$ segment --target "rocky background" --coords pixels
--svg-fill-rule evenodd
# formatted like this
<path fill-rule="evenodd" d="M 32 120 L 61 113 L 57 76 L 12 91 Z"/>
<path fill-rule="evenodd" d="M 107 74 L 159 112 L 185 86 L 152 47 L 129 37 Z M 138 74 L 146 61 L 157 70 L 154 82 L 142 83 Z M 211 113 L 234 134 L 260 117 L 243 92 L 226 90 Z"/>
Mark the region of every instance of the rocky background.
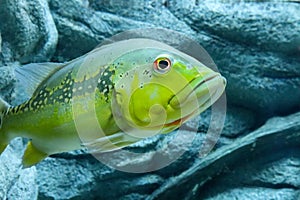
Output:
<path fill-rule="evenodd" d="M 150 173 L 128 173 L 115 170 L 102 164 L 90 155 L 82 152 L 66 153 L 50 157 L 36 166 L 22 170 L 21 159 L 26 141 L 19 138 L 14 140 L 0 157 L 0 199 L 172 199 L 194 199 L 217 200 L 225 199 L 282 200 L 300 199 L 300 11 L 300 4 L 295 2 L 286 3 L 278 2 L 219 3 L 215 1 L 181 0 L 139 1 L 131 0 L 125 1 L 101 0 L 0 0 L 0 48 L 0 95 L 11 104 L 17 104 L 22 101 L 22 92 L 15 91 L 14 67 L 33 62 L 57 61 L 61 62 L 73 59 L 91 50 L 104 39 L 125 30 L 150 27 L 162 27 L 178 31 L 197 40 L 210 54 L 228 81 L 227 91 L 228 109 L 224 128 L 217 146 L 207 157 L 199 158 L 198 151 L 209 121 L 209 112 L 204 113 L 196 120 L 187 123 L 183 127 L 187 133 L 196 125 L 199 131 L 191 147 L 184 149 L 186 153 L 168 167 Z M 136 144 L 131 149 L 152 152 L 171 139 L 172 133 L 165 136 L 157 136 Z M 142 160 L 134 161 L 141 164 L 154 159 L 150 154 Z M 116 164 L 120 161 L 120 155 L 114 157 Z M 166 150 L 165 155 L 170 157 L 172 153 Z M 178 150 L 186 147 L 178 145 Z M 124 164 L 130 166 L 130 161 Z M 188 139 L 183 136 L 182 140 Z"/>

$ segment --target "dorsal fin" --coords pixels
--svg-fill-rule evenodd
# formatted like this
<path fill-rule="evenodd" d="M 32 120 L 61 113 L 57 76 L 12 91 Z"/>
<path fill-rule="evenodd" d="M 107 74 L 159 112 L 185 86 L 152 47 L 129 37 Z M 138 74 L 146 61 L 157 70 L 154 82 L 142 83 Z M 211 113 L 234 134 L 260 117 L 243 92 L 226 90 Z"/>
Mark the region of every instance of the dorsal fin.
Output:
<path fill-rule="evenodd" d="M 33 64 L 29 64 L 22 66 L 16 67 L 15 70 L 15 74 L 17 81 L 17 87 L 21 88 L 25 91 L 26 95 L 28 98 L 32 96 L 34 92 L 42 82 L 54 73 L 65 66 L 65 64 L 59 63 L 31 63 Z"/>
<path fill-rule="evenodd" d="M 0 97 L 0 128 L 1 130 L 4 115 L 6 114 L 10 106 L 9 104 Z M 0 152 L 1 154 L 1 150 Z"/>

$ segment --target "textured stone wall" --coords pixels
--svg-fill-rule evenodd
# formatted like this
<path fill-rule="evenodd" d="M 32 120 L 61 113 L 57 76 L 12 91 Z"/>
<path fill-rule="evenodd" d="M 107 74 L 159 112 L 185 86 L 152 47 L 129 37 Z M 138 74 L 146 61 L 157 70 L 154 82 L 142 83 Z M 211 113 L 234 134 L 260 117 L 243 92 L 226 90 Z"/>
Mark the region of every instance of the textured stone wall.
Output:
<path fill-rule="evenodd" d="M 197 125 L 199 131 L 190 147 L 179 146 L 172 151 L 186 150 L 184 155 L 167 167 L 150 173 L 136 174 L 121 172 L 103 165 L 90 155 L 80 151 L 51 156 L 36 166 L 28 169 L 21 169 L 21 158 L 26 142 L 19 138 L 13 141 L 0 158 L 0 199 L 161 199 L 205 199 L 209 200 L 228 199 L 278 200 L 285 199 L 298 199 L 300 186 L 300 42 L 300 3 L 276 3 L 272 2 L 254 3 L 220 3 L 216 1 L 206 1 L 170 0 L 150 1 L 76 0 L 63 1 L 57 0 L 0 0 L 0 42 L 1 46 L 0 59 L 0 95 L 12 104 L 17 104 L 24 99 L 21 92 L 15 89 L 14 67 L 33 62 L 44 62 L 51 61 L 64 62 L 80 56 L 96 47 L 102 40 L 122 31 L 138 28 L 159 27 L 175 30 L 193 38 L 207 50 L 228 82 L 226 91 L 228 102 L 227 116 L 221 137 L 213 152 L 203 158 L 198 157 L 199 147 L 209 124 L 209 111 L 204 113 L 198 118 L 185 124 L 183 128 L 186 133 L 181 136 L 183 140 L 188 140 L 189 131 Z M 113 155 L 114 162 L 130 166 L 131 162 L 142 163 L 155 159 L 151 153 L 170 141 L 175 134 L 172 133 L 164 136 L 156 136 L 138 143 L 131 148 L 137 151 L 146 151 L 150 153 L 141 160 L 122 160 L 122 155 Z M 165 156 L 172 156 L 172 152 L 166 150 Z"/>

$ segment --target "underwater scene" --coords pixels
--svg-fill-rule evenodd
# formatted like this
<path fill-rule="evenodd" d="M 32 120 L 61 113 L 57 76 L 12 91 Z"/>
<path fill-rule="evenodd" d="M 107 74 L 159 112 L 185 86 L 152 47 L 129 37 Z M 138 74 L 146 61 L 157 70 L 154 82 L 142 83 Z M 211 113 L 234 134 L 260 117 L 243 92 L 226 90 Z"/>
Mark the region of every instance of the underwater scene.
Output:
<path fill-rule="evenodd" d="M 292 1 L 140 0 L 0 0 L 0 200 L 78 200 L 82 199 L 151 200 L 177 199 L 198 200 L 300 200 L 300 1 Z"/>

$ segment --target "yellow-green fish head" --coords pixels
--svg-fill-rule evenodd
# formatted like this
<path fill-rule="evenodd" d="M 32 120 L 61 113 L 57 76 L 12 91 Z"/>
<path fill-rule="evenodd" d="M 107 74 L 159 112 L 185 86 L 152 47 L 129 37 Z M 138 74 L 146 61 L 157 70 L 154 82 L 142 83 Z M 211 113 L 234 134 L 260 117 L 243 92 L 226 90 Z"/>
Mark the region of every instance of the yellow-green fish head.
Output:
<path fill-rule="evenodd" d="M 220 74 L 203 65 L 202 63 L 190 56 L 174 49 L 152 48 L 143 48 L 126 53 L 113 62 L 116 67 L 116 73 L 114 78 L 115 86 L 114 100 L 112 102 L 112 106 L 115 117 L 119 126 L 127 130 L 133 129 L 138 130 L 137 134 L 143 130 L 163 133 L 167 133 L 177 128 L 185 121 L 199 114 L 213 104 L 221 95 L 225 89 L 226 81 Z"/>

